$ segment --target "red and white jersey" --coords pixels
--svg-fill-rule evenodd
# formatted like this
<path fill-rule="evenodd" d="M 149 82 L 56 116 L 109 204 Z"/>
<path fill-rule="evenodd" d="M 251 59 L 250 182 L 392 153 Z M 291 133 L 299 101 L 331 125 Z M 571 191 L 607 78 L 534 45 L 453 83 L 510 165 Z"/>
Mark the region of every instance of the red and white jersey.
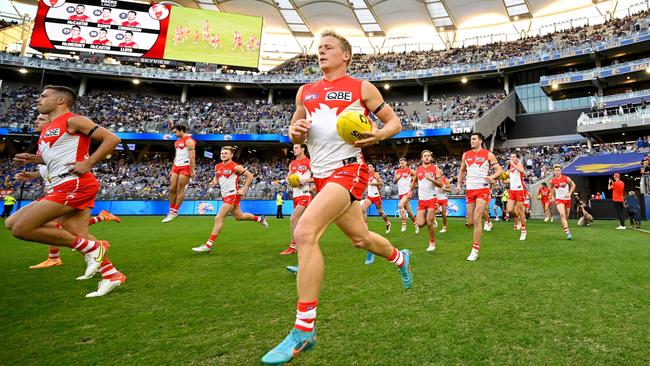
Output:
<path fill-rule="evenodd" d="M 466 189 L 469 190 L 488 188 L 489 184 L 485 179 L 489 174 L 490 163 L 489 160 L 489 150 L 481 148 L 479 151 L 470 150 L 464 153 L 463 157 L 467 168 L 466 183 Z"/>
<path fill-rule="evenodd" d="M 443 188 L 447 186 L 449 182 L 447 178 L 443 176 L 442 178 L 443 186 L 444 187 L 436 187 L 436 196 L 438 200 L 445 200 L 448 198 L 447 193 Z"/>
<path fill-rule="evenodd" d="M 550 193 L 550 189 L 546 187 L 542 186 L 539 190 L 538 193 L 542 200 L 547 200 L 549 197 Z"/>
<path fill-rule="evenodd" d="M 432 164 L 427 167 L 423 166 L 419 166 L 416 170 L 416 177 L 418 180 L 418 200 L 428 200 L 436 198 L 436 192 L 435 185 L 426 177 L 435 178 L 436 177 L 437 169 L 435 165 Z"/>
<path fill-rule="evenodd" d="M 555 191 L 555 198 L 561 200 L 571 200 L 570 193 L 570 187 L 568 177 L 562 175 L 558 178 L 554 177 L 551 180 L 551 185 Z"/>
<path fill-rule="evenodd" d="M 69 20 L 76 21 L 81 21 L 88 22 L 90 19 L 90 17 L 84 14 L 79 15 L 75 14 L 69 17 Z"/>
<path fill-rule="evenodd" d="M 140 25 L 140 23 L 134 20 L 135 21 L 126 21 L 122 22 L 122 26 L 135 27 L 139 27 Z"/>
<path fill-rule="evenodd" d="M 52 192 L 53 188 L 53 187 L 49 180 L 47 166 L 45 165 L 38 165 L 39 173 L 42 178 L 43 178 L 44 184 L 44 189 L 46 194 Z"/>
<path fill-rule="evenodd" d="M 101 18 L 103 19 L 98 19 L 97 22 L 99 24 L 115 24 L 114 20 L 110 18 L 106 19 Z"/>
<path fill-rule="evenodd" d="M 310 153 L 312 174 L 317 178 L 328 178 L 332 172 L 343 165 L 342 160 L 354 157 L 362 158 L 361 149 L 343 141 L 338 134 L 336 126 L 339 114 L 349 111 L 356 111 L 367 116 L 369 112 L 363 103 L 362 96 L 362 81 L 346 76 L 331 81 L 323 80 L 303 85 L 301 99 L 306 110 L 307 119 L 311 119 L 312 123 L 306 142 Z"/>
<path fill-rule="evenodd" d="M 66 42 L 75 43 L 86 43 L 85 39 L 83 37 L 79 36 L 80 37 L 70 37 L 66 39 Z"/>
<path fill-rule="evenodd" d="M 374 183 L 378 183 L 380 179 L 379 174 L 380 173 L 374 172 L 369 178 L 367 189 L 367 197 L 380 197 L 379 186 L 375 185 L 372 184 Z"/>
<path fill-rule="evenodd" d="M 106 45 L 111 43 L 109 39 L 103 39 L 105 40 L 98 39 L 91 42 L 94 44 Z"/>
<path fill-rule="evenodd" d="M 236 194 L 238 189 L 239 179 L 239 174 L 235 173 L 235 168 L 238 164 L 231 160 L 228 164 L 220 163 L 215 166 L 215 174 L 218 180 L 222 197 L 230 196 Z"/>
<path fill-rule="evenodd" d="M 305 157 L 305 158 L 298 160 L 297 158 L 290 163 L 289 168 L 290 174 L 294 174 L 298 175 L 302 179 L 307 179 L 311 178 L 310 159 Z M 309 188 L 310 184 L 298 185 L 300 186 L 292 188 L 293 194 L 293 198 L 304 196 L 310 196 Z"/>
<path fill-rule="evenodd" d="M 190 157 L 189 150 L 186 144 L 190 141 L 194 141 L 189 134 L 184 136 L 184 137 L 177 140 L 174 145 L 175 147 L 175 153 L 174 166 L 190 166 Z"/>
<path fill-rule="evenodd" d="M 55 186 L 68 181 L 77 179 L 79 177 L 69 173 L 70 166 L 66 164 L 85 160 L 89 155 L 90 137 L 79 133 L 68 133 L 68 119 L 76 115 L 72 113 L 67 112 L 53 120 L 42 129 L 39 139 L 38 155 L 41 156 L 47 167 L 47 172 L 51 185 Z"/>
<path fill-rule="evenodd" d="M 399 195 L 407 194 L 410 190 L 412 181 L 412 173 L 411 168 L 407 167 L 403 169 L 402 168 L 398 168 L 395 173 L 398 178 L 397 182 L 398 194 Z"/>
<path fill-rule="evenodd" d="M 119 45 L 119 47 L 136 48 L 137 46 L 137 44 L 136 43 L 132 41 L 127 41 L 129 42 L 121 42 Z"/>
<path fill-rule="evenodd" d="M 514 191 L 518 191 L 525 190 L 524 186 L 523 175 L 520 171 L 519 171 L 511 164 L 508 174 L 509 174 L 509 189 Z"/>

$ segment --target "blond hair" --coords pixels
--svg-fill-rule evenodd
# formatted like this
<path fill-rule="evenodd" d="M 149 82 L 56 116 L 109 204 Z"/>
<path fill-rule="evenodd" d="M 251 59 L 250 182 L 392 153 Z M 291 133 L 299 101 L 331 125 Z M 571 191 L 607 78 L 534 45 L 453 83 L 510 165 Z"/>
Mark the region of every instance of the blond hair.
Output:
<path fill-rule="evenodd" d="M 230 146 L 224 146 L 220 149 L 222 150 L 226 150 L 229 151 L 233 154 L 234 154 L 236 149 L 234 147 Z"/>
<path fill-rule="evenodd" d="M 321 38 L 328 37 L 332 37 L 337 39 L 344 53 L 347 52 L 349 53 L 350 57 L 345 66 L 349 66 L 351 62 L 353 53 L 352 52 L 352 47 L 348 40 L 344 37 L 332 30 L 326 30 L 321 33 Z"/>

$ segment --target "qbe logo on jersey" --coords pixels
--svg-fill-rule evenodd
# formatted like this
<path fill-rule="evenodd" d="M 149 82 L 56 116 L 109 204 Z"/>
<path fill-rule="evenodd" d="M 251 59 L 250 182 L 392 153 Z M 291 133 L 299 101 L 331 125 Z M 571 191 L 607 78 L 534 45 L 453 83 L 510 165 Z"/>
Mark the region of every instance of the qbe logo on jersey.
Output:
<path fill-rule="evenodd" d="M 346 91 L 330 91 L 332 92 L 327 92 L 325 98 L 326 101 L 344 101 L 351 102 L 352 100 L 352 92 Z"/>

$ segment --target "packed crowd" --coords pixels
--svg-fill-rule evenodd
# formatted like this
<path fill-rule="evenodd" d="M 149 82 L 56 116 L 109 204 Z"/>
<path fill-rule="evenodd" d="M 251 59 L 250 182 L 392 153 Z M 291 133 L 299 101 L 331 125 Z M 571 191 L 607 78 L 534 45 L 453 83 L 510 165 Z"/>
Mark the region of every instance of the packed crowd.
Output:
<path fill-rule="evenodd" d="M 170 157 L 162 154 L 151 154 L 141 162 L 130 162 L 124 154 L 119 153 L 95 166 L 94 172 L 102 184 L 98 198 L 106 200 L 164 200 L 168 197 L 169 175 L 172 163 Z M 519 153 L 526 169 L 525 184 L 530 185 L 551 175 L 553 164 L 566 165 L 579 155 L 589 154 L 618 153 L 632 151 L 650 151 L 650 136 L 640 142 L 631 143 L 603 144 L 594 146 L 589 153 L 585 145 L 538 146 L 494 151 L 503 167 L 508 165 L 508 160 L 511 153 Z M 279 190 L 289 196 L 290 189 L 285 181 L 289 159 L 276 157 L 260 159 L 243 159 L 239 162 L 256 176 L 245 198 L 272 199 Z M 201 157 L 197 157 L 196 177 L 187 188 L 187 199 L 216 199 L 219 195 L 218 188 L 210 188 L 209 183 L 213 176 L 214 160 Z M 383 195 L 387 198 L 396 198 L 397 189 L 393 182 L 394 172 L 398 165 L 397 158 L 389 160 L 380 160 L 368 158 L 384 181 Z M 14 181 L 13 176 L 22 168 L 11 163 L 9 157 L 0 159 L 0 189 L 19 189 L 20 184 Z M 460 156 L 456 155 L 435 157 L 434 162 L 453 183 L 460 167 Z M 43 188 L 41 180 L 26 183 L 24 190 L 26 198 L 35 198 L 41 195 Z M 418 158 L 409 159 L 409 166 L 415 167 L 420 164 Z"/>
<path fill-rule="evenodd" d="M 219 100 L 215 98 L 194 98 L 183 104 L 178 98 L 116 93 L 89 93 L 78 99 L 75 112 L 87 116 L 104 127 L 117 132 L 168 132 L 172 124 L 181 123 L 188 125 L 192 133 L 200 134 L 267 133 L 286 134 L 294 109 L 294 104 L 270 104 L 262 100 Z M 481 96 L 455 96 L 434 98 L 426 102 L 393 102 L 397 113 L 401 118 L 404 129 L 432 128 L 441 127 L 447 122 L 473 120 L 478 119 L 497 104 L 506 96 L 502 93 L 491 93 Z M 39 93 L 37 89 L 28 86 L 3 90 L 0 94 L 0 126 L 17 128 L 30 123 L 34 118 L 35 101 Z"/>
<path fill-rule="evenodd" d="M 625 35 L 636 31 L 636 26 L 650 15 L 650 11 L 644 11 L 633 15 L 622 18 L 614 18 L 605 23 L 591 26 L 575 27 L 557 32 L 534 36 L 508 42 L 500 42 L 477 46 L 457 47 L 446 50 L 415 51 L 411 52 L 355 55 L 349 71 L 353 73 L 369 73 L 425 69 L 465 64 L 475 64 L 503 60 L 516 57 L 522 57 L 548 54 L 554 51 L 598 42 Z M 270 73 L 283 74 L 312 74 L 317 72 L 317 55 L 300 55 L 273 69 Z"/>
<path fill-rule="evenodd" d="M 0 19 L 0 29 L 20 24 L 19 23 L 19 22 L 15 20 L 8 21 L 4 19 Z"/>

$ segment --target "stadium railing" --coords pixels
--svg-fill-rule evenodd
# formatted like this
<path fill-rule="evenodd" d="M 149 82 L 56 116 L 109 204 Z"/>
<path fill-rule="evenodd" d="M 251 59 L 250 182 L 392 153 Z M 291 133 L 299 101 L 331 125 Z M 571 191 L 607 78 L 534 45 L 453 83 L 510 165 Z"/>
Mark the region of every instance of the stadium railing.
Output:
<path fill-rule="evenodd" d="M 650 126 L 650 106 L 644 107 L 624 107 L 622 115 L 618 109 L 611 112 L 600 111 L 596 112 L 582 113 L 577 122 L 577 133 L 584 133 L 607 130 L 616 129 Z"/>
<path fill-rule="evenodd" d="M 580 71 L 546 76 L 542 76 L 540 79 L 540 87 L 546 87 L 554 85 L 562 85 L 587 81 L 590 81 L 597 78 L 604 78 L 622 75 L 642 71 L 650 70 L 650 58 L 645 58 L 603 67 Z"/>
<path fill-rule="evenodd" d="M 178 81 L 197 81 L 254 84 L 304 84 L 319 79 L 320 75 L 256 74 L 225 74 L 217 72 L 204 72 L 198 73 L 186 71 L 175 71 L 166 69 L 152 68 L 145 69 L 126 65 L 97 65 L 57 61 L 16 56 L 0 52 L 0 64 L 11 66 L 34 68 L 40 69 L 110 75 L 115 76 L 136 77 Z M 577 47 L 562 48 L 547 50 L 539 50 L 534 53 L 510 59 L 473 64 L 466 64 L 426 69 L 364 74 L 356 74 L 354 76 L 372 81 L 382 81 L 420 79 L 471 73 L 492 72 L 537 63 L 590 54 L 600 51 L 650 41 L 650 29 L 619 37 L 597 42 L 589 42 Z"/>

